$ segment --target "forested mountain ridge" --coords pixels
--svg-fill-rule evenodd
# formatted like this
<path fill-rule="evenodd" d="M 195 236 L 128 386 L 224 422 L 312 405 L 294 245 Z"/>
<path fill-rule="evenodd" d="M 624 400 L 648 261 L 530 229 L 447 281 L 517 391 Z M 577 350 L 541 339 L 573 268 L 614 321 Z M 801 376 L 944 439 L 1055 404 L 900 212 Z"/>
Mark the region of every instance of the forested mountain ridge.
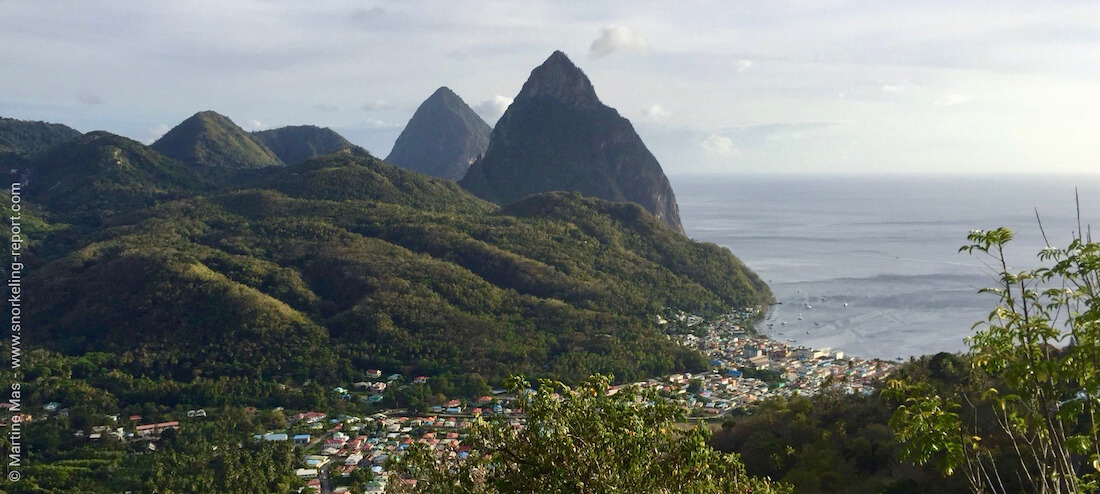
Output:
<path fill-rule="evenodd" d="M 213 111 L 201 111 L 180 123 L 151 145 L 152 148 L 169 157 L 202 170 L 211 169 L 221 172 L 228 170 L 252 169 L 283 165 L 283 161 L 257 137 L 243 130 L 228 118 Z"/>
<path fill-rule="evenodd" d="M 46 150 L 54 146 L 68 141 L 80 136 L 80 132 L 65 125 L 38 121 L 29 121 L 10 118 L 0 117 L 0 154 L 13 154 L 26 157 Z"/>
<path fill-rule="evenodd" d="M 341 135 L 331 129 L 309 125 L 301 125 L 251 132 L 256 137 L 274 153 L 283 162 L 287 164 L 295 164 L 307 159 L 355 146 Z"/>
<path fill-rule="evenodd" d="M 31 121 L 0 117 L 0 167 L 4 167 L 22 172 L 28 161 L 35 156 L 55 146 L 79 137 L 82 133 L 65 125 L 36 121 Z"/>
<path fill-rule="evenodd" d="M 32 266 L 37 283 L 27 291 L 29 316 L 41 321 L 40 341 L 46 348 L 75 356 L 97 351 L 115 353 L 129 373 L 187 382 L 196 375 L 268 381 L 311 379 L 347 382 L 371 368 L 436 375 L 478 375 L 494 381 L 513 373 L 579 379 L 595 372 L 613 373 L 621 380 L 706 367 L 700 355 L 670 342 L 654 326 L 655 315 L 665 306 L 703 312 L 770 302 L 768 288 L 724 249 L 696 243 L 672 231 L 638 207 L 568 194 L 537 195 L 504 210 L 477 198 L 455 184 L 385 164 L 359 148 L 351 148 L 291 166 L 271 168 L 229 190 L 209 185 L 198 171 L 133 141 L 105 133 L 94 133 L 51 152 L 63 153 L 72 171 L 56 171 L 26 201 L 39 201 L 49 222 L 69 225 L 67 239 Z M 121 202 L 96 201 L 64 178 L 78 170 L 93 197 L 104 179 Z M 50 194 L 55 187 L 69 187 L 59 197 Z M 38 228 L 44 237 L 51 229 L 48 223 Z"/>

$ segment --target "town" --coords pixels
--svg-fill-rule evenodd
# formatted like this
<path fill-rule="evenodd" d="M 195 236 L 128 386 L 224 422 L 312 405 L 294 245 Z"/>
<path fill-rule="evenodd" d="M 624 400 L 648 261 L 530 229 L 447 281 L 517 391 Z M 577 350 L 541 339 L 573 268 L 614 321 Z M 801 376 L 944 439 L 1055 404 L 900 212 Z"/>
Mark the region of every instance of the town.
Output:
<path fill-rule="evenodd" d="M 285 412 L 287 428 L 253 436 L 255 441 L 288 441 L 300 450 L 302 461 L 295 473 L 304 483 L 301 492 L 334 493 L 385 493 L 388 483 L 405 481 L 389 475 L 388 466 L 413 444 L 422 443 L 435 450 L 438 455 L 461 459 L 470 454 L 466 432 L 473 420 L 496 418 L 521 428 L 525 420 L 521 410 L 514 408 L 515 396 L 500 388 L 482 396 L 454 399 L 420 410 L 382 408 L 386 394 L 404 386 L 423 386 L 432 379 L 426 376 L 407 377 L 374 369 L 366 371 L 370 379 L 330 389 L 338 400 L 354 400 L 376 408 L 376 412 L 362 416 L 313 410 Z M 751 325 L 761 317 L 762 307 L 738 309 L 710 320 L 672 310 L 657 319 L 669 338 L 700 351 L 708 360 L 712 369 L 699 373 L 682 373 L 611 387 L 611 394 L 628 385 L 655 391 L 657 395 L 681 405 L 692 420 L 720 420 L 731 411 L 751 407 L 753 403 L 773 397 L 809 396 L 831 387 L 845 393 L 871 394 L 877 381 L 887 375 L 896 364 L 878 359 L 845 358 L 843 352 L 792 346 L 757 334 Z M 214 410 L 189 410 L 178 420 L 149 422 L 138 415 L 108 418 L 111 423 L 72 433 L 92 443 L 110 436 L 116 440 L 140 444 L 143 451 L 155 451 L 158 438 L 166 431 L 179 429 L 182 420 L 204 420 Z M 52 402 L 42 407 L 45 418 L 67 412 L 62 403 Z M 23 412 L 18 420 L 29 421 L 35 417 Z"/>

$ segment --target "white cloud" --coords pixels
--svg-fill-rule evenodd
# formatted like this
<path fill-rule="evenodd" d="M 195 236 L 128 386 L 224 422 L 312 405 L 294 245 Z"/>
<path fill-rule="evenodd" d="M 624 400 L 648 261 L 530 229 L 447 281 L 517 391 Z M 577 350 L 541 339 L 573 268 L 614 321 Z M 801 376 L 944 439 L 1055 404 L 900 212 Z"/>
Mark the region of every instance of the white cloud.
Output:
<path fill-rule="evenodd" d="M 244 130 L 250 131 L 250 132 L 264 129 L 270 126 L 254 119 L 252 119 L 245 122 L 245 124 L 241 126 Z"/>
<path fill-rule="evenodd" d="M 664 109 L 659 105 L 655 104 L 643 107 L 641 111 L 644 116 L 652 120 L 659 120 L 669 116 L 671 113 Z"/>
<path fill-rule="evenodd" d="M 171 128 L 166 124 L 161 123 L 148 128 L 146 131 L 145 137 L 143 141 L 146 145 L 151 144 L 168 132 Z"/>
<path fill-rule="evenodd" d="M 648 54 L 649 48 L 648 42 L 642 35 L 627 27 L 623 26 L 610 25 L 602 28 L 599 36 L 590 44 L 589 56 L 598 58 L 618 53 L 627 53 Z"/>
<path fill-rule="evenodd" d="M 336 105 L 320 104 L 321 103 L 313 105 L 314 109 L 320 112 L 329 113 L 338 111 L 340 109 Z"/>
<path fill-rule="evenodd" d="M 362 110 L 370 112 L 371 111 L 378 111 L 387 109 L 392 108 L 392 104 L 385 100 L 378 99 L 373 101 L 366 103 L 362 106 Z"/>
<path fill-rule="evenodd" d="M 945 97 L 941 99 L 935 101 L 934 104 L 938 106 L 950 106 L 962 104 L 967 102 L 972 99 L 967 95 L 954 93 L 953 94 L 949 94 Z"/>
<path fill-rule="evenodd" d="M 920 87 L 913 83 L 907 80 L 905 80 L 898 83 L 883 83 L 881 88 L 883 92 L 892 93 L 902 93 L 915 91 L 919 91 Z"/>
<path fill-rule="evenodd" d="M 378 129 L 391 128 L 396 128 L 402 125 L 371 118 L 368 118 L 363 125 L 368 128 Z"/>
<path fill-rule="evenodd" d="M 509 98 L 499 95 L 495 95 L 491 98 L 483 101 L 473 108 L 485 121 L 492 125 L 501 117 L 513 100 Z"/>
<path fill-rule="evenodd" d="M 730 138 L 717 134 L 709 134 L 702 142 L 703 149 L 709 154 L 717 157 L 730 158 L 741 156 L 742 153 L 736 148 Z"/>
<path fill-rule="evenodd" d="M 754 66 L 754 62 L 750 60 L 744 59 L 737 62 L 737 68 L 738 72 L 744 72 L 748 70 Z"/>

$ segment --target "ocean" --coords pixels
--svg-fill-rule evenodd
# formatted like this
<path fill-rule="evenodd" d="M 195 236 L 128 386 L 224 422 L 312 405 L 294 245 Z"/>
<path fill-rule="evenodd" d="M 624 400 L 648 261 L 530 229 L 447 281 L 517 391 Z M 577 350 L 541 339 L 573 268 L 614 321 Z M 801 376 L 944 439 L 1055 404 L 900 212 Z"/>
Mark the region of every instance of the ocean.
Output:
<path fill-rule="evenodd" d="M 995 285 L 995 272 L 986 265 L 992 259 L 958 252 L 970 230 L 1009 227 L 1017 234 L 1009 249 L 1009 265 L 1015 270 L 1038 267 L 1037 255 L 1044 245 L 1035 209 L 1053 246 L 1067 246 L 1077 226 L 1075 186 L 1079 192 L 1082 223 L 1100 222 L 1100 176 L 890 176 L 722 175 L 671 177 L 685 231 L 691 238 L 727 247 L 769 284 L 781 304 L 773 305 L 757 330 L 775 339 L 815 348 L 828 347 L 856 357 L 894 359 L 933 353 L 966 351 L 964 338 L 973 333 L 973 324 L 984 320 L 996 304 L 996 296 L 976 293 L 981 288 Z"/>

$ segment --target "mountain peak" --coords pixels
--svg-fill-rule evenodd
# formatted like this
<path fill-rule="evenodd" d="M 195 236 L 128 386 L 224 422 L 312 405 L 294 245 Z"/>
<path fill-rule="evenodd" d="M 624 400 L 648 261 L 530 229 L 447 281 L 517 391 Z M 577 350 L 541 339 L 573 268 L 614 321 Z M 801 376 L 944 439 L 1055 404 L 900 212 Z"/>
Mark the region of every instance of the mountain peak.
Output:
<path fill-rule="evenodd" d="M 561 101 L 571 106 L 583 108 L 598 106 L 600 102 L 590 81 L 581 69 L 576 66 L 562 51 L 556 51 L 539 66 L 534 69 L 518 95 L 517 100 L 541 97 L 550 97 Z"/>
<path fill-rule="evenodd" d="M 332 129 L 308 125 L 298 125 L 253 132 L 252 135 L 274 152 L 277 157 L 287 164 L 295 164 L 310 158 L 326 154 L 355 146 Z"/>
<path fill-rule="evenodd" d="M 440 98 L 454 98 L 461 99 L 455 92 L 446 86 L 440 86 L 428 99 L 428 100 Z"/>
<path fill-rule="evenodd" d="M 243 130 L 227 117 L 213 111 L 206 110 L 197 113 L 182 122 L 151 145 L 152 148 L 172 158 L 194 166 L 230 169 L 247 169 L 283 165 L 282 161 L 256 137 Z"/>
<path fill-rule="evenodd" d="M 491 129 L 458 95 L 445 86 L 439 88 L 420 105 L 398 138 L 386 161 L 405 168 L 437 177 L 458 180 L 462 178 L 468 168 L 487 148 Z"/>
<path fill-rule="evenodd" d="M 616 111 L 600 102 L 589 79 L 562 52 L 557 51 L 533 71 L 520 92 L 493 129 L 489 145 L 483 157 L 470 167 L 459 184 L 482 198 L 505 205 L 513 203 L 530 194 L 553 191 L 572 191 L 616 202 L 634 202 L 678 232 L 683 232 L 673 191 L 660 165 L 641 140 L 631 124 Z"/>

